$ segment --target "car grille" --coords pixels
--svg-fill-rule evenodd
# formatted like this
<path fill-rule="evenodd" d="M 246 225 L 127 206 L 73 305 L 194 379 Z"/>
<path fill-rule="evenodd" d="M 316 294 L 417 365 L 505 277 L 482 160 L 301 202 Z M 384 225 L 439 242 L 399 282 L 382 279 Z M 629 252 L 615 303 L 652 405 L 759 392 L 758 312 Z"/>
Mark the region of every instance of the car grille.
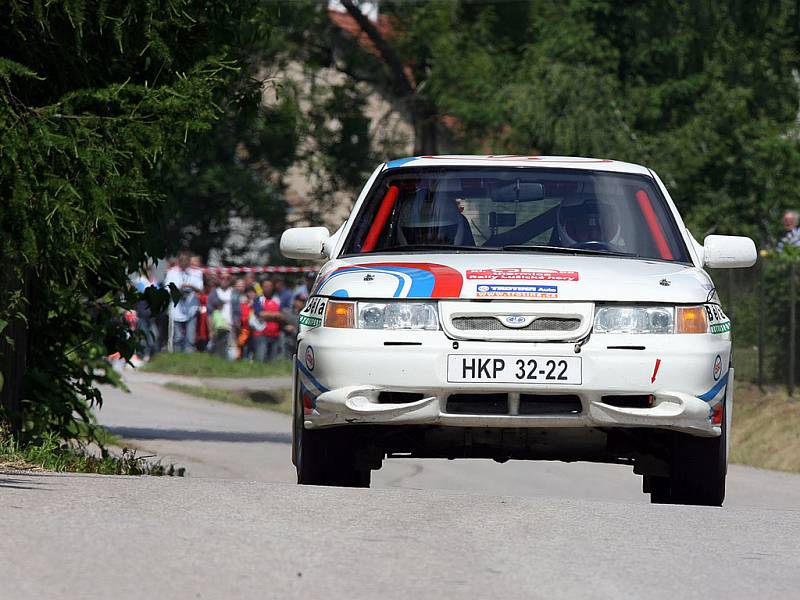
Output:
<path fill-rule="evenodd" d="M 446 406 L 446 412 L 454 414 L 508 415 L 508 399 L 507 394 L 503 393 L 483 394 L 459 393 L 461 394 L 451 394 L 448 398 Z"/>
<path fill-rule="evenodd" d="M 508 393 L 456 393 L 449 396 L 447 400 L 445 412 L 452 414 L 489 415 L 536 415 L 540 416 L 557 415 L 578 415 L 582 413 L 582 406 L 580 398 L 576 395 L 536 394 L 519 394 L 518 409 L 512 412 Z"/>
<path fill-rule="evenodd" d="M 530 331 L 573 331 L 579 328 L 581 323 L 580 319 L 543 317 L 536 319 L 524 327 L 508 327 L 499 320 L 493 317 L 454 317 L 452 323 L 454 328 L 463 331 L 502 331 L 507 330 Z"/>
<path fill-rule="evenodd" d="M 589 302 L 511 301 L 439 301 L 442 330 L 454 340 L 473 340 L 527 342 L 574 342 L 583 338 L 590 333 L 593 320 L 594 304 Z"/>
<path fill-rule="evenodd" d="M 520 394 L 519 413 L 521 415 L 573 414 L 580 414 L 582 411 L 582 406 L 580 398 L 576 395 L 556 395 L 534 394 Z"/>

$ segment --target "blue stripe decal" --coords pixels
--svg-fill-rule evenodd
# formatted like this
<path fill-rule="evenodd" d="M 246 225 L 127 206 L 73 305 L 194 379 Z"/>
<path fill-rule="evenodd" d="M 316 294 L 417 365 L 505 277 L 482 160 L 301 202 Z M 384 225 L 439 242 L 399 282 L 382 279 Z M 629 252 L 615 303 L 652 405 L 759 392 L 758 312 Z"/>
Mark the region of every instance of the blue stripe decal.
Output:
<path fill-rule="evenodd" d="M 431 297 L 435 283 L 435 276 L 432 272 L 422 269 L 403 267 L 383 267 L 388 270 L 394 270 L 409 275 L 412 281 L 407 297 L 422 298 L 427 298 Z"/>
<path fill-rule="evenodd" d="M 378 266 L 360 265 L 342 268 L 329 275 L 319 282 L 314 293 L 323 293 L 322 288 L 333 279 L 339 276 L 361 272 L 371 272 L 391 275 L 397 278 L 398 284 L 392 297 L 400 297 L 406 281 L 400 274 L 410 277 L 411 283 L 408 292 L 403 296 L 414 298 L 427 298 L 431 297 L 436 281 L 435 275 L 428 270 L 410 267 L 390 266 Z M 333 292 L 334 296 L 343 296 L 342 292 L 348 291 L 339 289 Z"/>
<path fill-rule="evenodd" d="M 399 167 L 409 162 L 417 159 L 419 157 L 407 157 L 403 158 L 397 159 L 391 161 L 387 164 L 387 168 L 394 168 Z"/>
<path fill-rule="evenodd" d="M 339 269 L 322 280 L 318 286 L 316 292 L 318 292 L 329 282 L 333 279 L 340 276 L 351 274 L 363 271 L 369 271 L 382 273 L 394 276 L 398 281 L 398 285 L 394 293 L 394 297 L 398 297 L 404 285 L 404 279 L 392 271 L 396 269 L 390 268 L 367 268 L 359 266 L 351 266 Z M 330 296 L 345 297 L 350 297 L 346 289 L 337 289 Z"/>
<path fill-rule="evenodd" d="M 714 399 L 719 393 L 726 384 L 728 379 L 728 371 L 710 390 L 698 396 L 698 398 L 704 401 L 708 402 Z"/>
<path fill-rule="evenodd" d="M 298 368 L 311 382 L 314 386 L 318 388 L 321 393 L 329 392 L 329 388 L 321 384 L 311 373 L 304 365 L 297 360 L 296 364 Z"/>

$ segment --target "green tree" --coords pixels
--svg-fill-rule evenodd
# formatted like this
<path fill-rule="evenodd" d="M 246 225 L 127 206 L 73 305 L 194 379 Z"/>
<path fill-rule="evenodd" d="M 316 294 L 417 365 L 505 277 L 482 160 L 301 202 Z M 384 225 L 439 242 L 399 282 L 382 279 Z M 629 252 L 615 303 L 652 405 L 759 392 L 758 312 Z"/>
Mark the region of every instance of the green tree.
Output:
<path fill-rule="evenodd" d="M 315 22 L 316 34 L 309 36 L 306 51 L 322 66 L 332 66 L 347 76 L 347 81 L 341 86 L 352 91 L 356 83 L 368 84 L 371 90 L 380 92 L 409 116 L 414 132 L 414 154 L 437 153 L 439 145 L 439 113 L 426 87 L 429 64 L 428 40 L 422 38 L 424 4 L 385 2 L 379 7 L 385 15 L 376 23 L 363 13 L 357 2 L 350 0 L 342 0 L 341 4 L 354 27 L 346 27 L 337 19 L 322 18 Z M 339 91 L 337 101 L 344 100 Z"/>
<path fill-rule="evenodd" d="M 181 159 L 162 164 L 161 183 L 167 200 L 163 208 L 166 252 L 173 255 L 180 247 L 188 247 L 206 259 L 211 249 L 225 247 L 235 252 L 245 250 L 227 246 L 232 217 L 243 219 L 255 227 L 260 241 L 277 235 L 283 230 L 285 214 L 284 193 L 286 171 L 300 158 L 300 144 L 308 127 L 307 118 L 300 109 L 301 96 L 293 83 L 280 80 L 278 74 L 286 69 L 288 62 L 300 58 L 301 49 L 307 32 L 322 14 L 319 3 L 310 1 L 272 2 L 263 1 L 257 17 L 262 23 L 261 34 L 252 36 L 231 48 L 241 68 L 241 75 L 249 78 L 250 87 L 244 87 L 245 92 L 260 91 L 260 98 L 245 97 L 246 102 L 227 102 L 209 132 L 190 139 Z"/>
<path fill-rule="evenodd" d="M 450 3 L 453 34 L 427 36 L 430 52 L 429 93 L 441 113 L 455 117 L 460 126 L 460 143 L 465 149 L 510 153 L 530 153 L 599 156 L 647 164 L 659 172 L 698 237 L 713 231 L 751 235 L 767 243 L 778 233 L 780 211 L 798 203 L 795 187 L 800 175 L 800 147 L 796 122 L 800 93 L 797 82 L 800 13 L 796 2 L 721 3 L 708 0 L 626 3 L 597 0 L 573 0 L 566 2 L 494 3 L 473 7 L 468 3 Z M 500 17 L 502 11 L 517 10 L 517 19 L 512 24 Z M 430 15 L 445 11 L 438 3 L 420 8 Z"/>
<path fill-rule="evenodd" d="M 222 116 L 208 133 L 198 137 L 182 159 L 164 165 L 160 178 L 163 183 L 162 191 L 168 197 L 163 208 L 165 251 L 173 256 L 181 247 L 188 247 L 207 260 L 210 250 L 224 247 L 231 231 L 231 218 L 236 217 L 256 223 L 263 237 L 278 234 L 283 228 L 285 214 L 283 174 L 295 158 L 299 141 L 298 131 L 300 116 L 292 97 L 273 107 L 259 106 L 254 114 L 237 114 Z"/>
<path fill-rule="evenodd" d="M 95 384 L 114 380 L 106 355 L 118 351 L 130 357 L 134 343 L 119 315 L 135 298 L 117 296 L 125 287 L 126 275 L 146 258 L 163 253 L 163 237 L 160 230 L 164 166 L 183 159 L 187 141 L 209 132 L 219 117 L 258 103 L 261 91 L 239 53 L 267 38 L 278 15 L 276 6 L 253 1 L 141 0 L 111 3 L 99 0 L 11 0 L 0 5 L 0 246 L 4 274 L 0 287 L 0 356 L 3 378 L 1 418 L 29 441 L 52 431 L 67 437 L 80 433 L 74 417 L 90 423 L 89 404 L 102 401 Z M 156 305 L 167 300 L 150 290 L 147 297 Z"/>

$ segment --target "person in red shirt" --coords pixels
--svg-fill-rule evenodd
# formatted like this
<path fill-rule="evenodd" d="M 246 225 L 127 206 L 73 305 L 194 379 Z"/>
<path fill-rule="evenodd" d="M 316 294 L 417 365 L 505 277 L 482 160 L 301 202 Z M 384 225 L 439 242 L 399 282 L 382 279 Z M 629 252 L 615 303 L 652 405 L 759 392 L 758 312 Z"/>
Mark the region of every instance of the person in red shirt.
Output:
<path fill-rule="evenodd" d="M 197 294 L 200 305 L 200 309 L 198 313 L 195 338 L 195 346 L 198 351 L 204 351 L 209 341 L 209 335 L 208 318 L 210 314 L 208 307 L 208 298 L 215 285 L 215 280 L 213 275 L 203 275 L 204 288 L 201 293 Z"/>
<path fill-rule="evenodd" d="M 250 327 L 250 318 L 257 294 L 252 286 L 248 285 L 245 289 L 245 293 L 241 297 L 240 309 L 239 314 L 240 314 L 239 333 L 237 341 L 240 359 L 251 359 L 255 356 L 252 333 Z"/>
<path fill-rule="evenodd" d="M 280 340 L 281 326 L 283 319 L 279 302 L 274 299 L 274 287 L 271 281 L 264 281 L 262 285 L 262 295 L 257 298 L 253 304 L 253 308 L 248 320 L 256 359 L 263 362 L 275 358 L 280 350 Z"/>

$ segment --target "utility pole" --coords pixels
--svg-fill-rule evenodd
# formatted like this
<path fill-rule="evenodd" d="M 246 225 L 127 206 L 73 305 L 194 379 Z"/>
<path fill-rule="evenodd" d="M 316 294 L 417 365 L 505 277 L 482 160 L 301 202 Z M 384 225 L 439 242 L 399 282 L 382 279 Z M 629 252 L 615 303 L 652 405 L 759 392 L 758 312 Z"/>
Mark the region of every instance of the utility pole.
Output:
<path fill-rule="evenodd" d="M 797 286 L 796 282 L 797 270 L 797 263 L 794 259 L 790 264 L 790 287 L 789 291 L 790 311 L 790 320 L 789 327 L 790 331 L 789 350 L 788 381 L 788 389 L 789 397 L 792 398 L 794 393 L 795 383 L 796 351 L 796 314 Z"/>

